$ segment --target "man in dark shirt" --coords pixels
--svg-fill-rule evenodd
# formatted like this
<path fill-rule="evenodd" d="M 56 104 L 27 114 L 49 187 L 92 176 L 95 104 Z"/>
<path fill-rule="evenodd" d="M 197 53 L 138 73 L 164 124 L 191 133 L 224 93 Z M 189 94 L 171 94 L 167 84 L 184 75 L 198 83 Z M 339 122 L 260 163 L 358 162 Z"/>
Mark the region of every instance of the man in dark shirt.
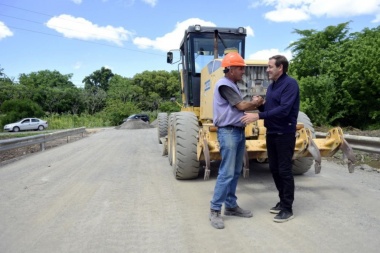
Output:
<path fill-rule="evenodd" d="M 259 119 L 264 119 L 264 124 L 267 130 L 266 135 L 266 141 L 269 165 L 277 189 L 279 193 L 280 202 L 270 209 L 270 212 L 277 214 L 274 218 L 274 222 L 284 222 L 294 218 L 293 213 L 292 206 L 294 199 L 294 178 L 292 172 L 292 158 L 294 154 L 296 127 L 300 101 L 299 93 L 299 89 L 297 81 L 286 74 L 289 64 L 286 58 L 281 55 L 275 55 L 269 59 L 267 70 L 269 77 L 273 82 L 268 88 L 264 104 L 258 108 L 261 113 L 249 113 L 244 115 L 241 120 L 245 124 L 255 121 Z"/>

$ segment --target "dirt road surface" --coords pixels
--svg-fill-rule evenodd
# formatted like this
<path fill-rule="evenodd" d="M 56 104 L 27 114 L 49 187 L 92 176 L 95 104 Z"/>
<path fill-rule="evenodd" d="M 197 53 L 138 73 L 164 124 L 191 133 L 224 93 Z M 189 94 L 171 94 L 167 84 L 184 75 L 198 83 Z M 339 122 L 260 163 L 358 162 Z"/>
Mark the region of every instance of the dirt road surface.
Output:
<path fill-rule="evenodd" d="M 339 164 L 323 161 L 321 174 L 317 175 L 311 170 L 304 175 L 296 177 L 296 193 L 294 207 L 295 218 L 288 222 L 280 224 L 272 222 L 273 216 L 267 210 L 277 202 L 277 193 L 267 167 L 252 163 L 249 179 L 240 179 L 238 187 L 239 206 L 253 210 L 254 218 L 225 217 L 225 230 L 217 230 L 211 227 L 208 220 L 209 204 L 216 178 L 216 169 L 212 172 L 210 180 L 204 181 L 201 175 L 197 180 L 183 181 L 175 180 L 166 157 L 161 156 L 162 151 L 157 139 L 157 128 L 144 129 L 105 129 L 81 140 L 31 155 L 22 159 L 0 167 L 0 253 L 81 252 L 259 252 L 290 252 L 294 253 L 321 252 L 366 253 L 379 252 L 380 244 L 380 174 L 376 172 L 358 171 L 350 175 L 346 167 Z"/>

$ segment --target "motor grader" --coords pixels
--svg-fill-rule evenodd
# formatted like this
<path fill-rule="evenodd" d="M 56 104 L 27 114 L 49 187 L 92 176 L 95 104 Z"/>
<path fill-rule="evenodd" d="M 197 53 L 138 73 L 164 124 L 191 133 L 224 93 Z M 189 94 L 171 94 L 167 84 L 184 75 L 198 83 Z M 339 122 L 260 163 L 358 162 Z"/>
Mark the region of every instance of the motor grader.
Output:
<path fill-rule="evenodd" d="M 163 144 L 163 155 L 167 155 L 176 179 L 192 179 L 199 177 L 200 165 L 204 165 L 204 179 L 209 179 L 211 161 L 221 161 L 220 149 L 217 137 L 217 128 L 213 123 L 213 95 L 215 83 L 224 75 L 221 65 L 222 57 L 231 50 L 237 51 L 244 58 L 245 48 L 246 29 L 242 27 L 234 28 L 196 26 L 189 26 L 185 33 L 179 49 L 179 60 L 174 62 L 174 50 L 167 52 L 167 63 L 173 64 L 178 63 L 180 75 L 182 102 L 180 112 L 170 113 L 159 113 L 157 118 L 158 126 L 158 141 Z M 321 157 L 331 157 L 340 149 L 347 159 L 349 172 L 353 172 L 354 155 L 351 148 L 344 139 L 342 129 L 338 127 L 330 129 L 325 139 L 315 139 L 314 130 L 308 117 L 304 112 L 299 112 L 292 170 L 294 174 L 302 174 L 309 170 L 314 162 L 315 166 L 315 172 L 319 173 L 321 169 Z M 255 95 L 265 96 L 266 90 L 270 82 L 266 73 L 267 61 L 245 60 L 247 66 L 242 81 L 238 82 L 239 88 L 245 100 L 249 100 Z M 246 146 L 243 174 L 246 178 L 249 174 L 249 162 L 254 159 L 260 162 L 267 162 L 267 154 L 265 137 L 266 129 L 262 119 L 245 126 Z"/>

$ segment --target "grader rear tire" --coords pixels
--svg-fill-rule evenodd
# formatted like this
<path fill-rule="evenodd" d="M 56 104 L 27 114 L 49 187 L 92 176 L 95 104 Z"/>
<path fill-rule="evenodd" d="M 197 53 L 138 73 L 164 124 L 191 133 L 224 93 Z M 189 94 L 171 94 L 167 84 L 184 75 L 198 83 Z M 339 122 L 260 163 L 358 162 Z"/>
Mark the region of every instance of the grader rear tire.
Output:
<path fill-rule="evenodd" d="M 199 161 L 197 161 L 197 138 L 199 127 L 197 118 L 194 113 L 190 112 L 180 112 L 173 115 L 172 123 L 171 142 L 172 166 L 174 175 L 176 179 L 184 180 L 197 178 L 200 170 Z"/>
<path fill-rule="evenodd" d="M 311 157 L 302 157 L 297 159 L 293 160 L 293 165 L 292 169 L 293 175 L 300 175 L 305 173 L 312 167 L 313 163 L 313 158 Z M 309 128 L 313 135 L 313 139 L 315 136 L 314 132 L 315 132 L 309 117 L 304 113 L 300 111 L 298 115 L 297 123 L 298 122 L 299 122 L 303 123 L 305 128 Z"/>
<path fill-rule="evenodd" d="M 158 140 L 159 144 L 162 144 L 161 138 L 167 136 L 168 132 L 168 117 L 167 113 L 159 113 L 157 117 L 157 121 L 158 135 Z"/>

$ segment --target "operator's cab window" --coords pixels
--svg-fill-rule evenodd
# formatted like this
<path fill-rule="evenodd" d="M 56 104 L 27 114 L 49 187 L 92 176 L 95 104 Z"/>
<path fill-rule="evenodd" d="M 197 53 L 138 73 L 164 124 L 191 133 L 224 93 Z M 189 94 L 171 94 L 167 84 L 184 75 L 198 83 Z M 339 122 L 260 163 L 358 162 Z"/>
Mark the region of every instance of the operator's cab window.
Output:
<path fill-rule="evenodd" d="M 196 73 L 200 73 L 203 68 L 211 61 L 214 59 L 214 50 L 213 45 L 214 41 L 211 37 L 209 38 L 194 38 L 194 53 L 193 58 L 194 56 L 195 71 Z"/>
<path fill-rule="evenodd" d="M 200 73 L 203 68 L 211 61 L 214 59 L 213 51 L 205 50 L 204 48 L 200 47 L 199 49 L 195 51 L 194 57 L 195 61 L 195 69 L 196 73 Z"/>

